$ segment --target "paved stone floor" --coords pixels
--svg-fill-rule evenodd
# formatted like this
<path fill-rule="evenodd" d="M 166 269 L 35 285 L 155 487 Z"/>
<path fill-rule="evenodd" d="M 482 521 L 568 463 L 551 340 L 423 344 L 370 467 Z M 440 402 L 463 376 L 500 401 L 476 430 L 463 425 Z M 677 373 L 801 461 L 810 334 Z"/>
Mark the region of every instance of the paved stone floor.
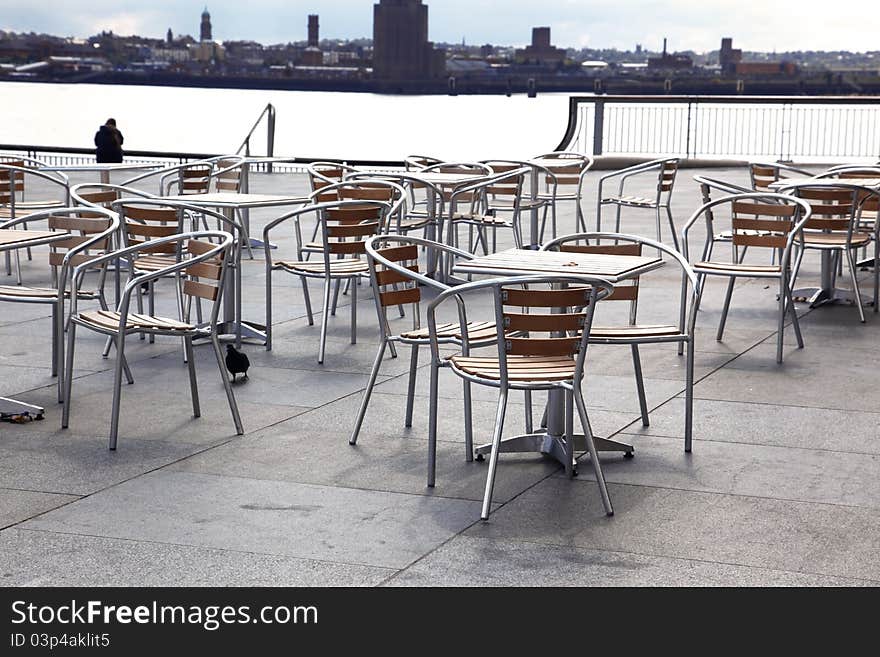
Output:
<path fill-rule="evenodd" d="M 46 420 L 22 425 L 0 424 L 0 579 L 3 585 L 412 586 L 612 585 L 617 586 L 873 585 L 880 581 L 880 417 L 877 370 L 880 321 L 870 309 L 864 326 L 851 306 L 799 308 L 807 347 L 799 351 L 787 330 L 784 366 L 775 364 L 775 290 L 758 280 L 739 281 L 724 340 L 714 340 L 724 292 L 724 281 L 709 281 L 698 321 L 693 453 L 683 453 L 684 362 L 669 345 L 642 348 L 651 424 L 641 426 L 629 352 L 625 347 L 590 347 L 585 390 L 595 432 L 635 444 L 634 460 L 607 453 L 602 459 L 616 513 L 606 518 L 587 463 L 572 481 L 552 462 L 534 455 L 504 456 L 499 465 L 494 510 L 488 523 L 478 520 L 487 464 L 464 462 L 460 385 L 448 371 L 442 377 L 437 488 L 426 489 L 427 355 L 421 357 L 414 426 L 402 427 L 409 355 L 387 359 L 357 448 L 347 442 L 376 346 L 377 323 L 368 286 L 359 288 L 359 343 L 348 343 L 348 295 L 331 323 L 326 364 L 316 364 L 318 328 L 307 325 L 299 280 L 280 274 L 275 283 L 275 347 L 270 353 L 255 344 L 245 347 L 252 364 L 249 381 L 235 388 L 247 434 L 236 437 L 215 364 L 207 347 L 197 347 L 202 417 L 192 418 L 185 369 L 175 340 L 131 341 L 127 352 L 137 382 L 123 389 L 119 450 L 107 451 L 113 359 L 101 359 L 101 339 L 79 332 L 70 429 L 62 430 L 49 365 L 50 329 L 47 311 L 40 307 L 4 303 L 0 309 L 0 393 L 46 406 Z M 644 277 L 639 311 L 646 322 L 677 312 L 677 276 L 670 265 Z M 746 184 L 746 169 L 681 170 L 672 204 L 679 227 L 699 204 L 698 172 Z M 261 322 L 265 310 L 262 252 L 244 266 L 244 317 Z M 474 416 L 479 443 L 491 435 L 497 392 L 475 387 Z M 305 191 L 302 174 L 257 174 L 253 191 Z M 624 212 L 622 231 L 653 236 L 653 214 L 638 210 Z M 48 280 L 43 252 L 23 266 L 28 282 Z M 521 431 L 525 406 L 516 395 L 509 409 L 506 434 Z M 584 211 L 593 225 L 597 174 L 591 174 Z M 810 254 L 800 276 L 803 284 L 818 278 L 818 257 Z M 252 234 L 256 236 L 273 212 L 252 212 Z M 277 235 L 278 253 L 291 259 L 292 236 Z M 160 284 L 158 306 L 170 310 L 174 295 Z M 562 210 L 560 233 L 573 229 L 571 206 Z M 486 298 L 471 299 L 474 315 L 489 314 Z M 648 193 L 652 182 L 643 180 L 633 188 Z M 867 289 L 872 274 L 859 273 Z"/>

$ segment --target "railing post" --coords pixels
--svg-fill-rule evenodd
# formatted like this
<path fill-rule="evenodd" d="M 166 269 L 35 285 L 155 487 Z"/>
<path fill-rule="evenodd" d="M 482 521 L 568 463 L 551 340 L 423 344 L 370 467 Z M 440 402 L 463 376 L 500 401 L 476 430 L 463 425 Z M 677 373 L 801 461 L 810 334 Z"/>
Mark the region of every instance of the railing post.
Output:
<path fill-rule="evenodd" d="M 690 149 L 691 141 L 691 130 L 692 114 L 693 102 L 689 100 L 687 107 L 687 115 L 686 138 L 686 151 L 685 155 L 686 159 L 690 159 L 690 155 L 691 151 Z"/>
<path fill-rule="evenodd" d="M 271 158 L 274 157 L 275 124 L 276 115 L 274 106 L 269 103 L 268 108 L 269 111 L 267 125 L 267 157 Z M 268 173 L 273 173 L 273 166 L 270 160 L 267 164 Z"/>
<path fill-rule="evenodd" d="M 605 106 L 605 100 L 594 100 L 594 124 L 593 147 L 593 155 L 596 156 L 602 155 L 603 149 L 604 114 Z"/>

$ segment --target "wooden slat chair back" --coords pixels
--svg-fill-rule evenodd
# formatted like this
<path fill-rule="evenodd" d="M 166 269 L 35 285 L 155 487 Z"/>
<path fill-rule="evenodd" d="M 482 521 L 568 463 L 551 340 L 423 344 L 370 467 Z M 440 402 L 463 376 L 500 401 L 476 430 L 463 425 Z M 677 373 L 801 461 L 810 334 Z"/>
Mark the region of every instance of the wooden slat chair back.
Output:
<path fill-rule="evenodd" d="M 845 232 L 849 230 L 856 210 L 856 195 L 852 189 L 819 188 L 802 187 L 798 189 L 798 196 L 809 202 L 812 208 L 812 216 L 804 227 L 808 229 L 837 232 Z"/>
<path fill-rule="evenodd" d="M 795 226 L 798 210 L 798 206 L 766 203 L 754 200 L 733 201 L 731 208 L 732 241 L 734 248 L 745 247 L 771 248 L 778 250 L 785 249 L 790 235 Z"/>
<path fill-rule="evenodd" d="M 375 267 L 374 292 L 378 298 L 378 304 L 383 310 L 391 306 L 414 305 L 412 315 L 415 322 L 418 315 L 417 307 L 422 298 L 420 287 L 414 279 L 394 270 L 379 265 Z M 377 253 L 385 259 L 415 273 L 422 273 L 420 269 L 418 247 L 413 244 L 378 249 Z"/>
<path fill-rule="evenodd" d="M 241 190 L 242 174 L 242 165 L 235 160 L 217 160 L 216 165 L 217 170 L 212 176 L 214 181 L 214 185 L 217 192 L 231 192 L 236 193 Z"/>
<path fill-rule="evenodd" d="M 96 235 L 106 231 L 112 223 L 107 217 L 96 212 L 90 212 L 83 210 L 77 216 L 61 215 L 52 215 L 47 218 L 47 223 L 50 230 L 55 231 L 67 231 L 72 233 L 71 237 L 50 244 L 49 261 L 50 266 L 55 270 L 62 265 L 67 252 L 83 244 L 91 239 Z M 108 234 L 105 238 L 93 244 L 86 250 L 72 256 L 69 260 L 69 266 L 77 266 L 88 262 L 112 247 L 112 236 Z M 106 267 L 106 263 L 100 266 L 103 271 Z"/>
<path fill-rule="evenodd" d="M 756 164 L 750 164 L 750 172 L 753 189 L 757 191 L 771 191 L 770 185 L 779 180 L 779 169 L 768 165 Z"/>
<path fill-rule="evenodd" d="M 663 193 L 671 192 L 673 188 L 678 168 L 678 160 L 670 160 L 672 161 L 667 161 L 662 164 L 659 175 L 658 192 Z"/>
<path fill-rule="evenodd" d="M 206 164 L 198 164 L 188 167 L 182 167 L 179 171 L 179 193 L 183 195 L 208 193 L 210 186 L 213 167 Z"/>
<path fill-rule="evenodd" d="M 196 297 L 213 302 L 217 301 L 219 294 L 219 287 L 225 265 L 222 256 L 218 255 L 211 259 L 200 262 L 184 269 L 185 277 L 182 292 L 185 297 Z M 189 240 L 186 244 L 185 252 L 191 256 L 198 256 L 207 253 L 216 248 L 215 244 L 206 241 L 194 240 Z"/>
<path fill-rule="evenodd" d="M 511 287 L 498 288 L 498 303 L 501 307 L 501 323 L 506 334 L 503 338 L 503 354 L 528 357 L 572 357 L 580 352 L 582 343 L 581 333 L 585 328 L 588 308 L 593 288 L 580 287 L 561 289 L 522 289 Z M 545 373 L 546 366 L 531 372 L 538 379 Z M 519 332 L 524 334 L 516 337 L 510 336 L 509 332 Z M 548 335 L 535 338 L 535 333 Z M 509 307 L 517 307 L 517 312 L 511 311 Z M 556 313 L 550 313 L 550 309 L 557 309 Z"/>
<path fill-rule="evenodd" d="M 563 252 L 580 253 L 590 253 L 612 255 L 641 256 L 643 244 L 639 243 L 627 243 L 623 244 L 562 244 L 559 250 Z M 625 282 L 616 284 L 613 291 L 605 300 L 631 301 L 632 305 L 631 314 L 635 315 L 639 291 L 639 277 L 635 277 Z"/>
<path fill-rule="evenodd" d="M 171 236 L 180 232 L 180 215 L 178 210 L 174 208 L 150 207 L 139 206 L 135 204 L 121 204 L 120 209 L 123 219 L 123 233 L 126 245 L 131 246 L 144 243 L 158 238 Z M 177 252 L 175 243 L 169 242 L 146 248 L 141 253 L 160 254 L 173 254 Z"/>

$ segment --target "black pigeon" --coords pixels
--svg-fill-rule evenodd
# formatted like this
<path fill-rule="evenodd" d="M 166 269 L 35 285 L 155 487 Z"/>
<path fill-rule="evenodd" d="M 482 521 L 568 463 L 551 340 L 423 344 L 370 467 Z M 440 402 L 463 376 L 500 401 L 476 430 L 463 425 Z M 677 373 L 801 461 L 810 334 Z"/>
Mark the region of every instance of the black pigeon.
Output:
<path fill-rule="evenodd" d="M 243 379 L 248 379 L 247 371 L 250 365 L 247 355 L 235 349 L 230 343 L 227 347 L 227 353 L 225 359 L 226 367 L 233 376 L 232 382 L 236 382 L 236 375 L 240 373 L 244 374 Z"/>

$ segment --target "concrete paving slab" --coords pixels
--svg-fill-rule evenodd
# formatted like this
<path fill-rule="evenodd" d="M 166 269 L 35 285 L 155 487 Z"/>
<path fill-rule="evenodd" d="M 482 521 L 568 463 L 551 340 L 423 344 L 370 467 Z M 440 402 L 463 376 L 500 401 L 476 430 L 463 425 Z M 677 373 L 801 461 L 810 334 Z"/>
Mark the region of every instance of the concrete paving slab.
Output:
<path fill-rule="evenodd" d="M 467 501 L 281 482 L 185 473 L 160 472 L 146 475 L 25 523 L 22 528 L 222 549 L 266 553 L 397 569 L 413 562 L 475 521 L 479 516 L 479 504 Z"/>

